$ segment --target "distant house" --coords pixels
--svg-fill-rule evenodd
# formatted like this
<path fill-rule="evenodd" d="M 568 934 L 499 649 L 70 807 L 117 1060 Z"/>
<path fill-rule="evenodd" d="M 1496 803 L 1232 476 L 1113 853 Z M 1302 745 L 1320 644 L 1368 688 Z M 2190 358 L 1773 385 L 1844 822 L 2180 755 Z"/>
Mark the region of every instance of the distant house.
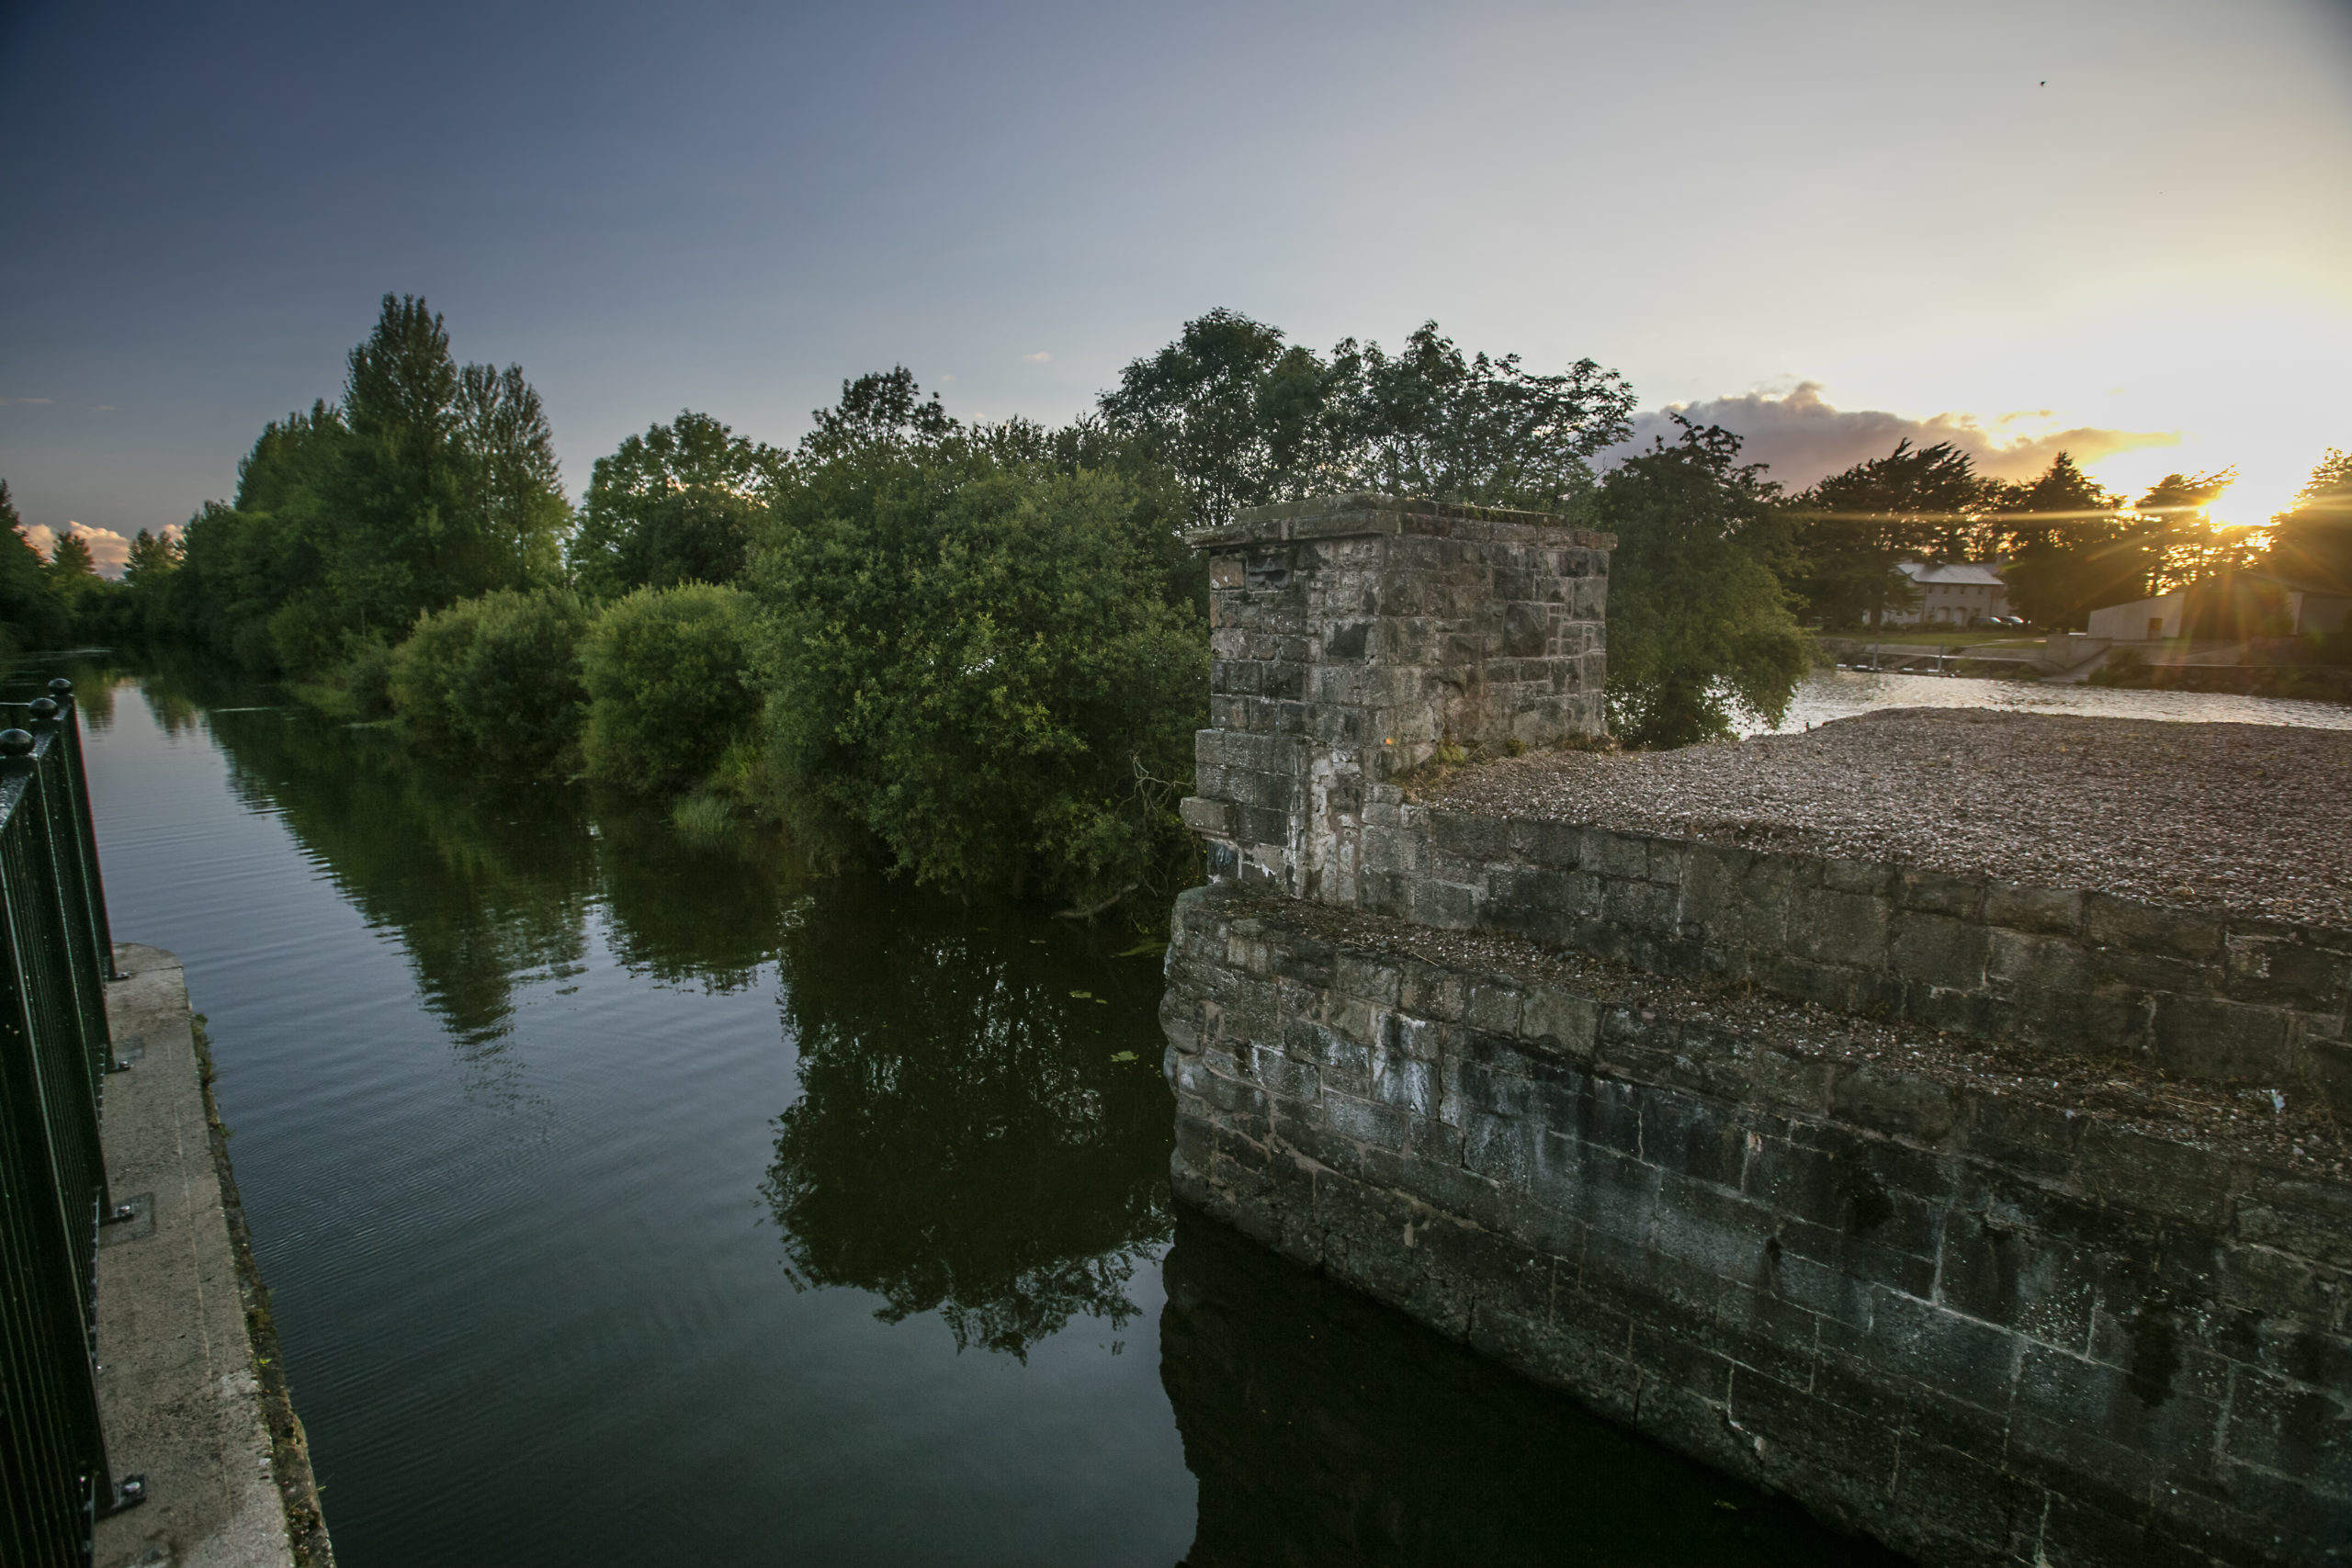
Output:
<path fill-rule="evenodd" d="M 1985 617 L 2009 615 L 2006 588 L 1996 565 L 1979 563 L 1932 563 L 1904 560 L 1896 566 L 1921 592 L 1917 604 L 1908 609 L 1885 611 L 1882 624 L 1888 626 L 1951 626 L 1965 627 Z"/>
<path fill-rule="evenodd" d="M 2187 638 L 2197 641 L 2238 642 L 2258 638 L 2324 634 L 2342 626 L 2352 613 L 2352 599 L 2304 583 L 2256 571 L 2228 571 L 2171 593 L 2095 610 L 2088 616 L 2088 634 L 2125 642 Z"/>

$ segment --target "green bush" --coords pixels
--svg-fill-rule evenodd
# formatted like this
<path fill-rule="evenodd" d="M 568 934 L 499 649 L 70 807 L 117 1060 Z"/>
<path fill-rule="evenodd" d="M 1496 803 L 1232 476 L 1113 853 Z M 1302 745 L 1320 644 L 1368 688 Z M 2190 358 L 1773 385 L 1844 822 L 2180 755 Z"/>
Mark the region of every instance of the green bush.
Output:
<path fill-rule="evenodd" d="M 754 558 L 753 582 L 766 612 L 760 632 L 777 791 L 808 848 L 823 853 L 825 834 L 861 829 L 920 880 L 967 888 L 1050 891 L 1091 908 L 1136 885 L 1191 873 L 1192 842 L 1174 816 L 1174 797 L 1188 791 L 1194 730 L 1205 720 L 1208 646 L 1199 615 L 1169 590 L 1183 549 L 1148 496 L 1111 474 L 1061 471 L 1023 449 L 1018 429 L 921 443 L 858 442 L 808 467 L 779 497 L 771 546 Z"/>
<path fill-rule="evenodd" d="M 469 599 L 420 617 L 413 633 L 392 654 L 389 680 L 391 705 L 413 736 L 425 744 L 466 751 L 497 771 L 544 775 L 558 771 L 571 760 L 580 737 L 586 703 L 579 671 L 579 648 L 588 625 L 587 612 L 577 597 L 568 592 L 504 591 Z"/>
<path fill-rule="evenodd" d="M 667 589 L 640 589 L 609 604 L 594 621 L 582 648 L 582 680 L 590 704 L 584 749 L 588 773 L 597 780 L 643 794 L 669 794 L 707 781 L 757 719 L 760 699 L 749 671 L 752 602 L 747 594 L 729 587 L 690 583 Z"/>

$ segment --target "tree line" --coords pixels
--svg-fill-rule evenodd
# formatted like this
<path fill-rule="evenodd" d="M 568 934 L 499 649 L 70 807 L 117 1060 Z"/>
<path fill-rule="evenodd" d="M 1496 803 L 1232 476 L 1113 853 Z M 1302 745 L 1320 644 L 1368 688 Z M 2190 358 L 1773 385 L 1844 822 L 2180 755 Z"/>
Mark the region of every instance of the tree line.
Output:
<path fill-rule="evenodd" d="M 240 464 L 233 499 L 204 505 L 174 540 L 141 533 L 122 583 L 105 583 L 72 538 L 45 564 L 13 525 L 0 540 L 0 619 L 23 647 L 76 637 L 198 648 L 363 720 L 392 716 L 418 739 L 514 774 L 574 775 L 681 801 L 682 821 L 749 809 L 781 815 L 817 854 L 869 857 L 940 884 L 1046 893 L 1089 908 L 1184 866 L 1191 844 L 1173 814 L 1206 706 L 1205 581 L 1181 533 L 1255 504 L 1357 489 L 1550 512 L 1618 536 L 1609 606 L 1611 724 L 1627 744 L 1672 746 L 1726 733 L 1741 707 L 1777 718 L 1813 659 L 1808 628 L 1868 623 L 1914 593 L 1898 560 L 2008 558 L 2012 601 L 2044 625 L 2077 624 L 2089 608 L 2254 558 L 2203 514 L 2228 475 L 2175 475 L 2127 507 L 2062 456 L 2029 484 L 1992 480 L 1950 445 L 1896 449 L 1789 495 L 1722 429 L 1691 424 L 1597 473 L 1596 459 L 1627 438 L 1635 399 L 1623 377 L 1585 359 L 1555 375 L 1459 346 L 1429 322 L 1394 351 L 1349 338 L 1322 354 L 1229 310 L 1195 319 L 1069 424 L 959 422 L 902 367 L 857 378 L 788 449 L 763 444 L 689 410 L 597 458 L 578 508 L 564 494 L 544 405 L 517 366 L 458 365 L 445 322 L 419 299 L 386 297 L 373 331 L 349 355 L 342 397 L 267 424 Z M 2331 453 L 2260 558 L 2299 577 L 2352 583 L 2352 457 Z"/>

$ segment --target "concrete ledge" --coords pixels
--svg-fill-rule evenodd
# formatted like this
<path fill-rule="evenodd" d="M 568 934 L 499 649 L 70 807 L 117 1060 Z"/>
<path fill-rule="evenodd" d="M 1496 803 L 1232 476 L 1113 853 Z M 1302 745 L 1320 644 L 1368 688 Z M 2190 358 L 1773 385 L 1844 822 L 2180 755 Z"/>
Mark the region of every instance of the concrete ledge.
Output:
<path fill-rule="evenodd" d="M 119 1472 L 145 1475 L 148 1502 L 96 1527 L 97 1568 L 172 1564 L 176 1568 L 320 1568 L 332 1563 L 306 1455 L 288 1407 L 274 1424 L 269 1407 L 273 1392 L 282 1405 L 284 1384 L 258 1284 L 232 1232 L 242 1224 L 209 1110 L 202 1063 L 179 961 L 153 947 L 118 945 L 115 962 L 127 977 L 107 987 L 107 1013 L 118 1053 L 133 1064 L 107 1080 L 103 1134 L 117 1201 L 153 1195 L 140 1220 L 103 1238 L 96 1292 L 100 1397 L 111 1458 Z M 304 1500 L 308 1514 L 299 1552 L 281 1485 Z M 254 1330 L 269 1344 L 257 1352 Z"/>

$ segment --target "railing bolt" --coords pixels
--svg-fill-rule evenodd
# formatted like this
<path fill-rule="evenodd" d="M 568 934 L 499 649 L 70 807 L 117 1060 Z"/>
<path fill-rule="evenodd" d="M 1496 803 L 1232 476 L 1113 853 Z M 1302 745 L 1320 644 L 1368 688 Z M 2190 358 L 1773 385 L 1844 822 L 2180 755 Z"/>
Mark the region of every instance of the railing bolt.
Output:
<path fill-rule="evenodd" d="M 28 731 L 21 728 L 11 728 L 0 730 L 0 755 L 17 757 L 28 755 L 34 747 L 34 737 Z"/>

